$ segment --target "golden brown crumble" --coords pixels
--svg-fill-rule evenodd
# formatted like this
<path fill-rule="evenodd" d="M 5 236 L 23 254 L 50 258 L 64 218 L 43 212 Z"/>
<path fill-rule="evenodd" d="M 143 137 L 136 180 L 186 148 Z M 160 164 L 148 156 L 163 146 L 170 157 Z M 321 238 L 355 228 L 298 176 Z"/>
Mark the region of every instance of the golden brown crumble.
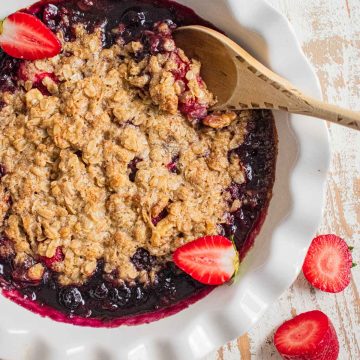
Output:
<path fill-rule="evenodd" d="M 98 259 L 105 260 L 105 271 L 115 278 L 127 281 L 149 281 L 154 274 L 136 270 L 130 258 L 140 246 L 166 261 L 177 247 L 200 236 L 219 233 L 216 225 L 225 221 L 226 213 L 240 207 L 239 199 L 229 204 L 223 191 L 233 182 L 241 183 L 245 180 L 237 157 L 228 158 L 228 151 L 239 146 L 243 141 L 249 112 L 242 112 L 240 116 L 228 115 L 220 119 L 209 118 L 209 126 L 197 131 L 178 110 L 179 96 L 194 96 L 205 105 L 213 103 L 213 96 L 196 81 L 201 65 L 194 60 L 187 75 L 189 89 L 184 95 L 184 82 L 176 80 L 172 72 L 176 64 L 170 54 L 160 54 L 136 61 L 132 55 L 141 49 L 141 43 L 133 42 L 125 46 L 115 45 L 109 49 L 102 49 L 100 30 L 88 35 L 82 27 L 78 27 L 76 42 L 63 42 L 64 53 L 51 59 L 26 63 L 24 71 L 28 78 L 22 82 L 22 88 L 13 95 L 5 93 L 1 96 L 7 104 L 0 113 L 0 162 L 7 170 L 7 175 L 1 179 L 0 193 L 4 201 L 0 203 L 0 218 L 4 220 L 3 230 L 15 245 L 16 261 L 21 262 L 30 257 L 38 260 L 28 271 L 29 279 L 38 279 L 43 276 L 44 268 L 39 259 L 55 257 L 57 248 L 61 248 L 64 258 L 52 265 L 52 269 L 60 274 L 59 280 L 63 285 L 83 283 L 94 272 Z M 52 77 L 45 77 L 42 82 L 50 94 L 44 95 L 33 86 L 32 77 L 44 72 L 54 74 L 58 82 Z M 136 178 L 131 182 L 131 164 L 136 159 Z M 175 158 L 179 172 L 169 171 L 169 166 Z M 165 211 L 167 215 L 158 222 L 153 220 Z M 184 53 L 179 50 L 180 57 L 187 59 Z"/>

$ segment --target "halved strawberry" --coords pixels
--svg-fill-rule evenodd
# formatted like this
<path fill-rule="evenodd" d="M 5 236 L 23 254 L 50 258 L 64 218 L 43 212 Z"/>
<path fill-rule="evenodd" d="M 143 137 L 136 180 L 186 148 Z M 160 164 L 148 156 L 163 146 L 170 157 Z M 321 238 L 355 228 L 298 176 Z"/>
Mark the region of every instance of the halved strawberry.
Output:
<path fill-rule="evenodd" d="M 341 292 L 343 290 L 349 285 L 351 276 L 352 256 L 348 246 L 344 240 L 335 235 L 322 235 L 317 237 L 312 241 L 303 265 L 303 273 L 307 280 L 315 287 L 323 291 L 333 293 Z"/>
<path fill-rule="evenodd" d="M 26 13 L 18 12 L 9 16 L 4 20 L 0 22 L 0 45 L 4 52 L 13 57 L 28 60 L 35 60 L 39 59 L 50 58 L 60 53 L 61 49 L 61 44 L 58 38 L 36 17 Z"/>
<path fill-rule="evenodd" d="M 233 243 L 228 239 L 222 236 L 206 236 L 197 239 L 182 246 L 175 251 L 173 255 L 173 261 L 177 266 L 196 280 L 207 285 L 219 285 L 229 281 L 236 272 L 239 265 L 239 256 Z"/>
<path fill-rule="evenodd" d="M 329 318 L 321 311 L 316 310 L 300 314 L 291 320 L 287 321 L 279 327 L 275 334 L 274 341 L 276 347 L 283 359 L 290 360 L 337 360 L 339 352 L 339 344 L 336 332 Z"/>

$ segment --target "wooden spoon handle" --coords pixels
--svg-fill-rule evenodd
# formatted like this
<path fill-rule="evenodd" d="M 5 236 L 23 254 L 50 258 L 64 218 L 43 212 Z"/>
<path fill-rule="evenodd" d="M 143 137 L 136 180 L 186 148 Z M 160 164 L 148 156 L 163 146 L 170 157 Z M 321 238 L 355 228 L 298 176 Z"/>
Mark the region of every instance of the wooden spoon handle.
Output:
<path fill-rule="evenodd" d="M 360 112 L 356 112 L 352 111 L 333 105 L 322 102 L 310 97 L 304 96 L 298 100 L 303 100 L 303 110 L 302 106 L 298 106 L 294 109 L 289 108 L 289 111 L 300 114 L 317 117 L 328 121 L 334 123 L 342 125 L 346 127 L 351 128 L 356 130 L 360 130 Z"/>
<path fill-rule="evenodd" d="M 287 111 L 293 113 L 316 117 L 322 119 L 360 131 L 360 112 L 355 112 L 322 102 L 305 94 L 288 81 L 264 66 L 229 39 L 227 39 L 227 45 L 231 47 L 232 56 L 238 72 L 238 80 L 237 89 L 226 103 L 217 108 L 223 109 L 227 106 L 236 109 L 240 108 L 247 109 L 255 108 L 266 109 L 278 109 Z M 262 101 L 255 101 L 260 98 Z"/>

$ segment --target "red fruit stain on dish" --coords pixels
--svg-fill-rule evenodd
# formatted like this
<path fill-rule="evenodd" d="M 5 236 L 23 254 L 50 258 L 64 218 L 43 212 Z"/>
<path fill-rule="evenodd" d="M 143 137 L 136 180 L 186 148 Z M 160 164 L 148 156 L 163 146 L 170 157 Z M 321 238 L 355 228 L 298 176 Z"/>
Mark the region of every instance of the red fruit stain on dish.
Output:
<path fill-rule="evenodd" d="M 321 311 L 316 310 L 300 314 L 291 320 L 287 321 L 279 327 L 275 334 L 274 341 L 276 347 L 283 359 L 290 360 L 337 360 L 339 352 L 339 344 L 336 332 L 329 318 Z"/>
<path fill-rule="evenodd" d="M 49 268 L 51 269 L 54 264 L 60 262 L 64 260 L 64 258 L 65 258 L 63 253 L 61 247 L 57 247 L 56 251 L 54 256 L 50 258 L 46 257 L 41 257 L 41 261 Z"/>
<path fill-rule="evenodd" d="M 239 264 L 239 255 L 232 241 L 222 236 L 206 236 L 197 239 L 182 246 L 175 251 L 173 255 L 173 260 L 177 266 L 196 280 L 207 285 L 218 285 L 223 284 L 229 281 L 237 271 Z"/>
<path fill-rule="evenodd" d="M 307 280 L 315 287 L 323 291 L 333 293 L 337 293 L 342 291 L 349 285 L 351 277 L 352 257 L 349 247 L 343 239 L 335 235 L 322 235 L 317 237 L 312 241 L 303 265 L 303 273 Z"/>
<path fill-rule="evenodd" d="M 9 16 L 0 23 L 0 45 L 4 52 L 13 57 L 16 58 L 28 60 L 35 60 L 53 57 L 61 52 L 61 44 L 58 38 L 39 19 L 32 15 L 20 12 L 18 12 Z"/>
<path fill-rule="evenodd" d="M 140 313 L 135 315 L 119 317 L 114 319 L 90 318 L 86 318 L 79 316 L 73 315 L 70 317 L 67 315 L 52 307 L 35 302 L 28 298 L 23 296 L 18 290 L 9 290 L 5 289 L 1 292 L 5 297 L 19 305 L 41 316 L 50 318 L 55 321 L 81 326 L 100 328 L 115 328 L 123 325 L 132 326 L 151 323 L 175 314 L 179 312 L 208 295 L 213 289 L 212 287 L 207 287 L 202 289 L 188 298 L 164 308 L 159 309 L 149 313 Z"/>

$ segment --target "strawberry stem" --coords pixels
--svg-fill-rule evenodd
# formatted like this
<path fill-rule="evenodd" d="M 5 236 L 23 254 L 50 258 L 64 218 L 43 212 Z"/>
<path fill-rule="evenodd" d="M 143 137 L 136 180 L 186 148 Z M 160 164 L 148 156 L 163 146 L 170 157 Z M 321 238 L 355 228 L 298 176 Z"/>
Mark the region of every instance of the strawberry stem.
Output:
<path fill-rule="evenodd" d="M 350 268 L 353 268 L 357 266 L 359 264 L 355 263 L 352 263 L 352 267 Z"/>
<path fill-rule="evenodd" d="M 354 247 L 352 246 L 347 247 L 349 248 L 349 251 L 353 251 Z"/>
<path fill-rule="evenodd" d="M 5 19 L 1 20 L 0 21 L 0 36 L 3 32 L 3 24 L 5 20 Z"/>
<path fill-rule="evenodd" d="M 235 250 L 236 254 L 236 258 L 234 260 L 234 268 L 235 270 L 233 275 L 229 282 L 230 286 L 231 285 L 237 282 L 238 278 L 239 278 L 240 264 L 239 254 L 234 242 L 233 241 L 233 246 Z"/>

